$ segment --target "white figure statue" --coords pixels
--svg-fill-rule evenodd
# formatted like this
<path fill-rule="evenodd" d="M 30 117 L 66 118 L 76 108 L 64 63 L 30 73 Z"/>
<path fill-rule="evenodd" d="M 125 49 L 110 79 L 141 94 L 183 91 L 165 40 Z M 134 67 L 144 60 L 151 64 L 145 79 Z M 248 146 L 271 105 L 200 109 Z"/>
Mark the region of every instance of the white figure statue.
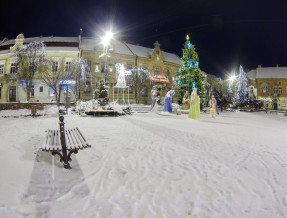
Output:
<path fill-rule="evenodd" d="M 126 71 L 123 64 L 117 63 L 116 65 L 115 63 L 116 72 L 118 76 L 117 79 L 117 84 L 114 86 L 119 88 L 123 88 L 127 87 L 126 84 L 125 76 L 127 75 L 131 75 L 132 72 L 130 70 Z"/>

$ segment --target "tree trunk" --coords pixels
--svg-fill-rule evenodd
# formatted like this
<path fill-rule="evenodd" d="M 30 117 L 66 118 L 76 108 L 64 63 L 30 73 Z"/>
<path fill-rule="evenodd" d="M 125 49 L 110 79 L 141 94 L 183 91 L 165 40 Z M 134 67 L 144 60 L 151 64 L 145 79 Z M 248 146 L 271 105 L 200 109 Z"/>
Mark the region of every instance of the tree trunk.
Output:
<path fill-rule="evenodd" d="M 61 93 L 62 89 L 62 85 L 59 85 L 59 89 L 57 103 L 58 108 L 60 105 Z"/>
<path fill-rule="evenodd" d="M 28 103 L 30 100 L 30 90 L 27 85 L 26 90 L 26 96 Z"/>

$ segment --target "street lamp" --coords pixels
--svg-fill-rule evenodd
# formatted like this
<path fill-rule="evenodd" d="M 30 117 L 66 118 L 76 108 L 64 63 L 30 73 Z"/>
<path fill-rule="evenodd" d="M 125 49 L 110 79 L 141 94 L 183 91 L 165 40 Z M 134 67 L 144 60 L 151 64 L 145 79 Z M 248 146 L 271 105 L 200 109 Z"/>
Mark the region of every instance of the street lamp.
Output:
<path fill-rule="evenodd" d="M 231 75 L 230 77 L 229 75 L 229 79 L 230 83 L 233 83 L 235 81 L 236 77 L 235 75 Z"/>
<path fill-rule="evenodd" d="M 106 32 L 104 37 L 100 38 L 102 39 L 102 44 L 104 45 L 105 59 L 105 84 L 107 84 L 107 64 L 108 48 L 110 41 L 113 37 L 114 33 L 113 35 L 112 31 L 107 31 L 109 32 Z"/>

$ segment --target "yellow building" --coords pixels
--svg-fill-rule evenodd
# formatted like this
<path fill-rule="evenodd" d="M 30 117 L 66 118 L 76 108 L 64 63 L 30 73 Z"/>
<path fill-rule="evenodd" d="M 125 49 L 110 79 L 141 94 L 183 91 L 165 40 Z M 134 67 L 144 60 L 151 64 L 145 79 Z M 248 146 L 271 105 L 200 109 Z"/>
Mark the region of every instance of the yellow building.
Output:
<path fill-rule="evenodd" d="M 31 42 L 38 41 L 43 41 L 46 46 L 46 52 L 47 56 L 53 60 L 54 67 L 58 67 L 60 61 L 63 60 L 67 64 L 73 60 L 77 59 L 80 55 L 78 44 L 78 37 L 72 37 L 68 38 L 60 37 L 46 37 L 24 38 L 23 34 L 19 34 L 15 40 L 3 40 L 0 44 L 0 102 L 27 102 L 25 87 L 17 78 L 18 68 L 16 65 L 16 60 L 14 54 L 15 49 Z M 55 101 L 55 95 L 52 89 L 48 86 L 44 84 L 38 79 L 38 75 L 36 73 L 33 80 L 33 86 L 30 95 L 30 101 L 35 102 L 51 102 Z M 62 94 L 62 100 L 64 97 Z"/>
<path fill-rule="evenodd" d="M 266 107 L 270 109 L 281 110 L 287 110 L 287 107 L 286 103 L 287 99 L 287 67 L 267 67 L 263 68 L 259 65 L 258 68 L 254 70 L 252 70 L 247 73 L 247 77 L 249 80 L 249 89 L 250 95 L 255 95 L 256 99 L 263 100 Z"/>
<path fill-rule="evenodd" d="M 17 75 L 17 66 L 15 66 L 15 58 L 13 55 L 13 48 L 35 41 L 43 41 L 46 46 L 47 56 L 53 59 L 54 62 L 58 62 L 64 58 L 67 63 L 72 59 L 79 57 L 85 59 L 90 67 L 91 74 L 91 78 L 88 78 L 86 86 L 81 92 L 81 98 L 86 99 L 92 99 L 95 88 L 95 83 L 99 80 L 105 78 L 105 66 L 107 66 L 107 82 L 109 86 L 109 98 L 113 99 L 113 87 L 116 83 L 115 74 L 115 63 L 123 63 L 126 69 L 132 69 L 136 67 L 141 67 L 148 70 L 152 76 L 151 81 L 142 91 L 139 103 L 149 104 L 151 101 L 150 91 L 153 86 L 157 87 L 161 97 L 165 96 L 166 92 L 174 86 L 173 78 L 176 72 L 181 65 L 180 58 L 175 54 L 162 51 L 158 42 L 154 43 L 154 48 L 147 48 L 142 46 L 129 44 L 118 40 L 112 40 L 108 47 L 104 49 L 100 39 L 93 38 L 77 37 L 44 37 L 26 38 L 21 34 L 14 40 L 3 40 L 0 44 L 0 102 L 24 102 L 26 94 L 14 75 Z M 38 102 L 51 102 L 55 98 L 49 87 L 45 86 L 38 80 L 36 75 L 33 81 L 34 86 L 33 95 L 31 99 Z M 130 103 L 135 103 L 134 91 L 132 87 L 129 92 L 130 99 Z"/>

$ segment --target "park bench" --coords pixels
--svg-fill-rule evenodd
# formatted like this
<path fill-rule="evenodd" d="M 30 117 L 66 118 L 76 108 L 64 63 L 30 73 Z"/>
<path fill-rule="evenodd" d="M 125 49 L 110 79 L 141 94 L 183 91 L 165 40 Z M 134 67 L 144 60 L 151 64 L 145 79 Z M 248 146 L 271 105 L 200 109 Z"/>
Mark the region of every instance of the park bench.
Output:
<path fill-rule="evenodd" d="M 275 113 L 277 114 L 279 112 L 276 110 L 270 110 L 268 111 L 270 114 Z M 267 112 L 266 111 L 266 113 L 267 113 Z"/>
<path fill-rule="evenodd" d="M 91 147 L 86 140 L 80 130 L 76 127 L 77 128 L 65 129 L 64 126 L 64 117 L 60 115 L 59 119 L 60 121 L 59 126 L 60 124 L 60 130 L 54 130 L 50 129 L 46 131 L 47 133 L 42 147 L 42 151 L 51 152 L 53 156 L 54 155 L 58 154 L 60 157 L 60 161 L 63 162 L 64 168 L 69 169 L 71 169 L 69 162 L 70 161 L 72 161 L 71 156 L 72 153 L 78 153 L 78 150 L 81 150 L 85 148 Z M 68 155 L 67 151 L 69 151 Z"/>

